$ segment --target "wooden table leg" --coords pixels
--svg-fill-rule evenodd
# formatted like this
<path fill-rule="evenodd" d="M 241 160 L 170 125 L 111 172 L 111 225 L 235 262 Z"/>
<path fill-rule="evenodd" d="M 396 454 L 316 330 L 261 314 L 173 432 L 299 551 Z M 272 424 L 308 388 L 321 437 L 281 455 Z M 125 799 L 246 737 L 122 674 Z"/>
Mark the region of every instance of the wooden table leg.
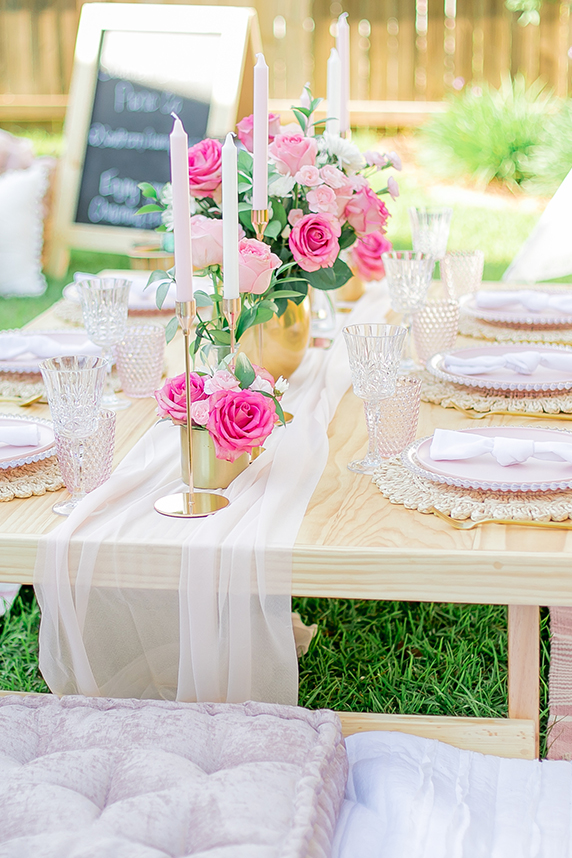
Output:
<path fill-rule="evenodd" d="M 535 722 L 536 748 L 536 755 L 539 755 L 539 699 L 540 669 L 540 611 L 538 606 L 518 606 L 508 605 L 508 686 L 509 718 L 530 719 Z"/>

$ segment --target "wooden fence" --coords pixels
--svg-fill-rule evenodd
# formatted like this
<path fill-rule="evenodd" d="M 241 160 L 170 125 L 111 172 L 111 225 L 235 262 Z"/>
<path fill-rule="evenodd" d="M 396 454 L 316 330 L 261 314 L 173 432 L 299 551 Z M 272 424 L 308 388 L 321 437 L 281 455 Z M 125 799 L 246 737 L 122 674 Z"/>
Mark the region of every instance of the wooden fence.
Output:
<path fill-rule="evenodd" d="M 543 0 L 540 26 L 519 26 L 518 15 L 505 9 L 504 0 L 343 0 L 343 4 L 334 0 L 211 0 L 211 5 L 253 5 L 257 8 L 265 52 L 270 69 L 271 97 L 282 100 L 296 100 L 307 80 L 316 94 L 325 95 L 327 58 L 335 40 L 336 18 L 341 11 L 348 11 L 351 27 L 351 99 L 357 102 L 439 102 L 445 95 L 472 83 L 488 82 L 497 87 L 504 74 L 522 72 L 530 82 L 540 76 L 562 97 L 572 91 L 571 62 L 568 53 L 572 40 L 571 20 L 569 4 Z M 0 120 L 42 120 L 63 118 L 73 61 L 74 44 L 82 0 L 0 0 Z"/>

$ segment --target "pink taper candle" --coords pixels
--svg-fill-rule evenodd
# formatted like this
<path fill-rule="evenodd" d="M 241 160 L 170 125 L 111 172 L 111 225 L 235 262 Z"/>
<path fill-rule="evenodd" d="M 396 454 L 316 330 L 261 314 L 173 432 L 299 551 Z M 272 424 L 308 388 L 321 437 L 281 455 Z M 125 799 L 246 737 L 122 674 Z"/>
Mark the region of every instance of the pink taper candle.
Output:
<path fill-rule="evenodd" d="M 176 301 L 185 302 L 193 299 L 192 273 L 192 258 L 190 212 L 189 180 L 188 169 L 188 137 L 179 118 L 173 114 L 175 120 L 170 138 L 170 152 L 174 243 L 176 294 Z"/>
<path fill-rule="evenodd" d="M 266 210 L 268 203 L 267 195 L 268 167 L 268 68 L 263 54 L 259 52 L 254 70 L 254 108 L 253 131 L 253 198 L 252 202 L 254 210 Z"/>
<path fill-rule="evenodd" d="M 340 59 L 341 69 L 341 91 L 340 114 L 340 133 L 348 132 L 350 128 L 349 114 L 350 66 L 350 50 L 349 27 L 347 19 L 347 13 L 343 13 L 338 17 L 336 45 Z"/>

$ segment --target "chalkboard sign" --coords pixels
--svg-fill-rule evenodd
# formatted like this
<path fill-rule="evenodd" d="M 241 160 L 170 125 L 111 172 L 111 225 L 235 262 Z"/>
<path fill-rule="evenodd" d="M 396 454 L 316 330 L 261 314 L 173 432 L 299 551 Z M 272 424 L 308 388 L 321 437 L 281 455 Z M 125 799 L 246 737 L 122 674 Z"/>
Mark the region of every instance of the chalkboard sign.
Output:
<path fill-rule="evenodd" d="M 148 181 L 160 192 L 170 175 L 169 136 L 172 126 L 172 111 L 180 115 L 192 145 L 207 136 L 222 138 L 243 114 L 251 112 L 252 69 L 255 51 L 261 50 L 255 11 L 247 8 L 90 3 L 83 6 L 76 48 L 76 56 L 65 131 L 67 145 L 56 192 L 54 236 L 47 270 L 57 275 L 64 274 L 71 247 L 126 253 L 137 243 L 158 240 L 152 231 L 161 221 L 157 213 L 136 215 L 144 201 L 137 185 Z"/>

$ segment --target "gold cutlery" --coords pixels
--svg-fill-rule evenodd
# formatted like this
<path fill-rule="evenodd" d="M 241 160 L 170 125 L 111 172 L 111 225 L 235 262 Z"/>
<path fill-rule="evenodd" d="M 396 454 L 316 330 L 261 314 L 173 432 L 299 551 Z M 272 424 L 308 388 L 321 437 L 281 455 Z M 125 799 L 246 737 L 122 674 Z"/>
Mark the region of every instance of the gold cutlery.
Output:
<path fill-rule="evenodd" d="M 36 403 L 40 403 L 44 394 L 40 393 L 28 398 L 18 397 L 0 396 L 0 402 L 8 402 L 17 403 L 19 407 L 26 407 Z M 45 399 L 44 402 L 48 402 Z"/>
<path fill-rule="evenodd" d="M 466 531 L 475 529 L 481 525 L 490 524 L 497 524 L 511 526 L 532 527 L 549 529 L 572 530 L 572 520 L 568 519 L 561 522 L 553 521 L 521 520 L 510 520 L 491 518 L 487 518 L 479 520 L 466 519 L 464 520 L 456 520 L 434 508 L 429 511 L 456 529 Z"/>
<path fill-rule="evenodd" d="M 496 415 L 516 416 L 527 419 L 530 418 L 539 418 L 570 421 L 572 420 L 572 414 L 560 412 L 555 413 L 539 412 L 508 411 L 499 409 L 490 410 L 485 412 L 477 412 L 471 409 L 464 408 L 454 403 L 450 403 L 450 406 L 461 413 L 468 418 L 478 420 L 489 416 Z"/>

